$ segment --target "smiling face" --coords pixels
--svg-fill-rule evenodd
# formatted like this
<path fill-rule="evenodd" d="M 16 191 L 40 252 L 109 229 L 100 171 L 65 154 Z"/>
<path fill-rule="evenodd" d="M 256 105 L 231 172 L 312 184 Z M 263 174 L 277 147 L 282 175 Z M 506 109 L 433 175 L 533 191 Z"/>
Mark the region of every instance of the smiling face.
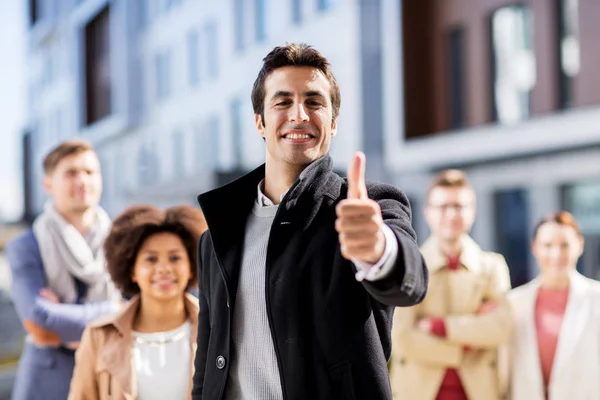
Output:
<path fill-rule="evenodd" d="M 96 154 L 92 151 L 85 151 L 69 155 L 60 160 L 54 169 L 45 175 L 43 182 L 44 187 L 53 200 L 58 211 L 64 214 L 73 214 L 82 213 L 89 209 L 98 205 L 102 191 L 102 179 L 100 171 L 100 165 Z"/>
<path fill-rule="evenodd" d="M 569 273 L 576 268 L 576 264 L 583 251 L 583 238 L 573 227 L 552 221 L 542 224 L 538 229 L 534 238 L 532 249 L 545 281 L 553 282 L 562 281 L 568 279 Z"/>
<path fill-rule="evenodd" d="M 267 164 L 275 165 L 282 168 L 291 167 L 305 167 L 328 152 L 331 142 L 331 138 L 336 134 L 337 122 L 332 118 L 331 86 L 325 75 L 317 68 L 310 67 L 286 66 L 275 70 L 265 79 L 264 122 L 259 115 L 255 115 L 256 124 L 259 134 L 265 139 L 267 152 L 266 159 Z"/>
<path fill-rule="evenodd" d="M 190 262 L 185 246 L 179 236 L 168 232 L 152 234 L 144 242 L 137 255 L 133 272 L 132 280 L 138 284 L 142 298 L 160 301 L 172 300 L 183 295 L 192 276 Z"/>
<path fill-rule="evenodd" d="M 429 194 L 428 201 L 425 211 L 425 217 L 428 224 L 433 235 L 444 241 L 456 241 L 469 232 L 475 220 L 475 196 L 473 190 L 469 187 L 434 187 Z"/>

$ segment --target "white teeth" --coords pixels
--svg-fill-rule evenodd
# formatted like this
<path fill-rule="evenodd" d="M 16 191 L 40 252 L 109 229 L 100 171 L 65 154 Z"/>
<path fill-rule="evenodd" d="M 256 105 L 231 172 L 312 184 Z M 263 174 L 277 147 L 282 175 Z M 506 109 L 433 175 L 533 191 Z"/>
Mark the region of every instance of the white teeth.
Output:
<path fill-rule="evenodd" d="M 310 139 L 311 137 L 310 135 L 306 134 L 293 133 L 291 134 L 286 135 L 286 138 L 293 139 Z"/>

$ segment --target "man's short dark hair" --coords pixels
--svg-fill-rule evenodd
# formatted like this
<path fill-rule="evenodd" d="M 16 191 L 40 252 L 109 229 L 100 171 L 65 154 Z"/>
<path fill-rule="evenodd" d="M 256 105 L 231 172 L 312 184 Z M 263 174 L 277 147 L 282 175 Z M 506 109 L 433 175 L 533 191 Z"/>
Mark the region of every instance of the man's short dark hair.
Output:
<path fill-rule="evenodd" d="M 127 209 L 114 220 L 111 230 L 104 243 L 104 250 L 107 263 L 107 268 L 113 281 L 117 287 L 127 297 L 140 293 L 140 288 L 132 279 L 135 263 L 140 249 L 148 238 L 154 234 L 166 232 L 179 236 L 183 243 L 189 259 L 191 278 L 187 288 L 189 290 L 197 286 L 197 248 L 200 237 L 207 228 L 204 216 L 200 210 L 189 205 L 178 206 L 169 208 L 163 211 L 150 205 L 136 205 Z"/>
<path fill-rule="evenodd" d="M 254 113 L 261 115 L 261 120 L 264 127 L 265 82 L 270 73 L 279 68 L 287 66 L 304 66 L 316 68 L 324 74 L 331 86 L 332 118 L 334 122 L 338 118 L 341 101 L 341 93 L 337 82 L 331 70 L 328 60 L 318 51 L 311 46 L 303 43 L 289 43 L 284 46 L 275 47 L 263 60 L 263 65 L 254 83 L 251 96 Z"/>

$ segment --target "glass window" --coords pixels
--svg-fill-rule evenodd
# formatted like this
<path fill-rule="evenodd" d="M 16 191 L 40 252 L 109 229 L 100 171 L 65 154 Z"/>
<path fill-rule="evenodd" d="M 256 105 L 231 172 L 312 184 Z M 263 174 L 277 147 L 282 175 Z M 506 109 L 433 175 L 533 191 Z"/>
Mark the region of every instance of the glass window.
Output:
<path fill-rule="evenodd" d="M 215 22 L 211 22 L 206 25 L 205 29 L 206 49 L 206 57 L 208 77 L 212 79 L 216 79 L 219 74 L 219 58 L 218 35 L 217 26 Z"/>
<path fill-rule="evenodd" d="M 579 21 L 578 0 L 557 0 L 559 5 L 558 20 L 560 65 L 560 108 L 565 109 L 571 107 L 573 94 L 572 93 L 573 78 L 579 73 L 580 67 Z"/>
<path fill-rule="evenodd" d="M 531 229 L 528 224 L 529 218 L 529 205 L 527 192 L 523 189 L 514 189 L 512 190 L 500 191 L 495 194 L 495 205 L 496 251 L 504 256 L 509 267 L 512 287 L 516 287 L 528 282 L 530 280 L 529 267 L 530 245 L 530 235 Z"/>
<path fill-rule="evenodd" d="M 185 142 L 184 133 L 181 131 L 177 131 L 172 134 L 172 143 L 174 167 L 174 175 L 180 177 L 185 175 Z"/>
<path fill-rule="evenodd" d="M 266 0 L 255 0 L 256 32 L 256 41 L 261 42 L 265 40 L 267 35 L 267 29 L 266 8 L 267 10 L 266 4 Z"/>
<path fill-rule="evenodd" d="M 199 35 L 197 31 L 193 29 L 188 35 L 187 41 L 188 53 L 188 78 L 190 86 L 197 86 L 200 81 L 199 46 L 200 46 Z"/>
<path fill-rule="evenodd" d="M 450 30 L 447 37 L 448 43 L 448 72 L 449 94 L 450 120 L 450 127 L 453 129 L 459 129 L 465 127 L 465 78 L 465 29 L 461 27 L 457 27 Z"/>
<path fill-rule="evenodd" d="M 600 279 L 600 179 L 579 182 L 567 185 L 562 188 L 562 205 L 564 209 L 572 213 L 579 225 L 584 237 L 584 252 L 578 263 L 577 267 L 580 272 L 589 277 L 595 279 Z"/>
<path fill-rule="evenodd" d="M 140 31 L 147 27 L 150 22 L 150 7 L 149 0 L 136 0 L 137 18 L 137 27 Z"/>
<path fill-rule="evenodd" d="M 301 24 L 303 15 L 302 10 L 302 0 L 291 0 L 292 4 L 291 7 L 292 15 L 292 19 L 293 23 L 297 24 Z"/>
<path fill-rule="evenodd" d="M 326 11 L 332 8 L 335 2 L 335 0 L 318 0 L 317 4 L 318 6 L 318 10 L 321 11 Z"/>
<path fill-rule="evenodd" d="M 503 7 L 495 11 L 491 18 L 492 49 L 493 63 L 493 109 L 494 119 L 500 123 L 511 124 L 527 119 L 530 114 L 530 93 L 536 82 L 536 64 L 533 46 L 533 19 L 529 8 L 519 5 Z"/>
<path fill-rule="evenodd" d="M 244 37 L 245 30 L 244 17 L 245 12 L 244 5 L 244 0 L 234 0 L 234 47 L 236 51 L 243 51 L 245 46 Z"/>
<path fill-rule="evenodd" d="M 85 27 L 86 87 L 86 104 L 87 108 L 86 117 L 86 121 L 88 125 L 93 123 L 102 118 L 108 116 L 111 112 L 111 79 L 110 56 L 110 13 L 108 5 Z"/>
<path fill-rule="evenodd" d="M 171 66 L 170 51 L 165 51 L 156 55 L 155 63 L 156 81 L 156 97 L 160 100 L 168 98 L 170 96 L 172 88 L 171 87 Z"/>

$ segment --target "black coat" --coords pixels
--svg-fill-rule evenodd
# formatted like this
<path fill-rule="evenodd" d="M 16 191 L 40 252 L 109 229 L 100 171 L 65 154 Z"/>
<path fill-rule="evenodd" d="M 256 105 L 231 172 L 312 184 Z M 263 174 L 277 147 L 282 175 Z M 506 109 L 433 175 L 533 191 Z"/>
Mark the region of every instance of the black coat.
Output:
<path fill-rule="evenodd" d="M 398 241 L 398 257 L 392 274 L 386 279 L 375 282 L 359 282 L 355 280 L 355 266 L 341 255 L 337 232 L 334 227 L 336 204 L 347 196 L 347 182 L 332 171 L 330 156 L 325 156 L 306 168 L 281 202 L 271 228 L 267 251 L 265 284 L 267 300 L 266 305 L 283 388 L 283 398 L 290 400 L 317 400 L 392 399 L 387 366 L 391 351 L 391 330 L 394 306 L 412 306 L 422 301 L 427 291 L 428 274 L 410 223 L 411 215 L 409 203 L 405 195 L 392 186 L 376 183 L 367 183 L 369 197 L 377 201 L 381 208 L 384 221 L 393 231 Z M 193 394 L 193 400 L 221 400 L 223 396 L 230 365 L 232 319 L 242 254 L 246 220 L 256 199 L 258 183 L 264 178 L 264 165 L 249 174 L 225 186 L 200 195 L 198 199 L 206 218 L 209 229 L 200 239 L 198 264 L 200 311 Z"/>

